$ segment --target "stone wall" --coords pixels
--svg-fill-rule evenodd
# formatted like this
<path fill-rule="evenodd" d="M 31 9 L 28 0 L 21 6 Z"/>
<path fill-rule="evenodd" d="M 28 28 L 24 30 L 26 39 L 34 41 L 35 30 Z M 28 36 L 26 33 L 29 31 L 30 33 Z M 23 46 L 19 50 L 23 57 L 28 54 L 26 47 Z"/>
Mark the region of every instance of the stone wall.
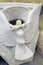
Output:
<path fill-rule="evenodd" d="M 40 31 L 38 43 L 38 49 L 39 53 L 43 56 L 43 6 L 42 9 L 39 21 L 39 29 Z"/>
<path fill-rule="evenodd" d="M 36 3 L 43 3 L 43 0 L 0 0 L 0 2 L 25 2 Z"/>

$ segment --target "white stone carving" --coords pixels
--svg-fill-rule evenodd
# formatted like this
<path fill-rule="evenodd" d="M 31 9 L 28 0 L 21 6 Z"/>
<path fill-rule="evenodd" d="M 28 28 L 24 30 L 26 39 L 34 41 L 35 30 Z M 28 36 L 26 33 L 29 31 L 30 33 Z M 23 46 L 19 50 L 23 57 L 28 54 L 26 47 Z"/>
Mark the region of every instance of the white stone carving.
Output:
<path fill-rule="evenodd" d="M 5 8 L 1 11 L 0 12 L 0 55 L 7 61 L 9 65 L 16 65 L 21 64 L 25 62 L 28 62 L 32 60 L 34 55 L 35 49 L 37 43 L 39 32 L 38 28 L 38 24 L 39 16 L 42 4 L 41 6 L 41 4 L 37 4 L 32 7 L 31 8 L 31 4 L 27 3 L 29 4 L 24 3 L 26 4 L 22 3 L 18 3 L 20 4 L 14 4 L 12 7 L 12 5 Z M 17 21 L 17 22 L 15 26 L 12 25 L 8 22 L 11 20 L 16 18 L 21 19 L 22 19 L 26 22 L 23 24 L 22 25 L 20 20 Z M 18 22 L 19 21 L 19 24 Z"/>

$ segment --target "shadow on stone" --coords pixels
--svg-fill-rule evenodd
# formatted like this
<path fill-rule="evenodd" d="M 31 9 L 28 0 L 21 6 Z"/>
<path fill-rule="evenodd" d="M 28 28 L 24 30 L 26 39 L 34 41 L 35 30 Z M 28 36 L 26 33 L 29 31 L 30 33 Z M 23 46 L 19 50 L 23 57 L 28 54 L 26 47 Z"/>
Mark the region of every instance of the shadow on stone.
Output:
<path fill-rule="evenodd" d="M 8 65 L 8 64 L 0 55 L 0 65 Z"/>

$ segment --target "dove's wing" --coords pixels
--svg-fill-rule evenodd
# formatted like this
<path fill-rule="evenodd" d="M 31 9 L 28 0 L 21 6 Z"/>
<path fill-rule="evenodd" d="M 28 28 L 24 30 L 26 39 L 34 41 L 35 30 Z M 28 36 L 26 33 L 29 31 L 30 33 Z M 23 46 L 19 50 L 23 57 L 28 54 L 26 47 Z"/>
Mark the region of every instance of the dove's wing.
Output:
<path fill-rule="evenodd" d="M 0 31 L 2 27 L 4 31 L 6 28 L 10 28 L 9 25 L 8 21 L 5 16 L 3 12 L 0 11 Z"/>
<path fill-rule="evenodd" d="M 4 42 L 6 39 L 8 42 L 7 38 L 8 40 L 7 35 L 8 37 L 7 33 L 10 29 L 9 24 L 4 14 L 2 13 L 4 12 L 0 12 L 0 43 Z M 8 32 L 8 34 L 9 34 L 9 33 Z"/>

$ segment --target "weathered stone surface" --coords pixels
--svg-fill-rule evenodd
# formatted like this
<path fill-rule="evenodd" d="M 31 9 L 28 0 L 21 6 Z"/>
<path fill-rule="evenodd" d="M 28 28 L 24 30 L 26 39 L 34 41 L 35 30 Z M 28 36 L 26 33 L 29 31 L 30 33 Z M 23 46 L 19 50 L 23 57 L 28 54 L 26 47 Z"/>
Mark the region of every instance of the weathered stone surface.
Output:
<path fill-rule="evenodd" d="M 0 13 L 1 16 L 0 17 L 1 18 L 0 21 L 1 21 L 0 28 L 0 54 L 9 64 L 10 65 L 15 65 L 13 64 L 17 65 L 25 62 L 30 61 L 33 59 L 33 54 L 34 56 L 35 48 L 37 43 L 39 32 L 38 27 L 39 13 L 40 15 L 41 4 L 35 4 L 37 5 L 33 6 L 32 10 L 30 5 L 29 10 L 28 7 L 25 5 L 24 4 L 25 7 L 23 7 L 23 5 L 20 7 L 16 6 L 18 7 L 13 6 L 12 8 L 12 6 L 8 7 L 7 8 L 3 10 L 4 11 Z M 19 29 L 18 27 L 18 32 L 20 29 L 24 32 L 23 37 L 24 35 L 23 41 L 24 39 L 25 43 L 23 42 L 25 44 L 19 45 L 20 44 L 16 43 L 17 39 L 17 35 L 16 34 L 17 30 L 13 31 L 11 30 L 10 25 L 8 21 L 15 18 L 18 17 L 16 18 L 21 18 L 25 21 L 24 25 L 23 23 Z M 27 8 L 25 8 L 26 6 Z M 15 58 L 16 57 L 18 58 Z"/>
<path fill-rule="evenodd" d="M 39 49 L 38 47 L 39 51 L 39 52 L 42 56 L 43 54 L 43 7 L 42 9 L 42 13 L 40 17 L 39 24 L 39 28 L 40 32 L 39 36 L 38 45 Z"/>
<path fill-rule="evenodd" d="M 43 55 L 43 30 L 41 30 L 40 33 L 38 43 L 38 45 L 40 53 L 41 54 Z"/>

